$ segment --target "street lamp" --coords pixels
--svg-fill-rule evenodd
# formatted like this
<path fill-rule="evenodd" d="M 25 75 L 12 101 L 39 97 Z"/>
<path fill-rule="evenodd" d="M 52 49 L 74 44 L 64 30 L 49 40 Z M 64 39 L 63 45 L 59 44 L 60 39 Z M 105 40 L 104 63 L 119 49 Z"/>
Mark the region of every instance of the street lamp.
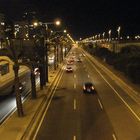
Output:
<path fill-rule="evenodd" d="M 60 20 L 56 20 L 55 22 L 35 22 L 33 23 L 34 27 L 37 27 L 39 25 L 45 25 L 47 29 L 48 27 L 48 25 L 54 25 L 59 26 L 61 24 Z"/>
<path fill-rule="evenodd" d="M 58 33 L 67 33 L 67 30 L 54 31 L 51 30 L 51 33 L 55 34 Z"/>
<path fill-rule="evenodd" d="M 33 24 L 35 27 L 38 26 L 38 22 L 34 22 Z"/>
<path fill-rule="evenodd" d="M 120 33 L 121 27 L 119 26 L 117 30 L 118 34 L 118 42 L 120 39 Z"/>
<path fill-rule="evenodd" d="M 103 40 L 104 42 L 105 33 L 104 31 L 102 35 L 103 35 Z"/>
<path fill-rule="evenodd" d="M 62 23 L 58 20 L 54 22 L 56 23 L 55 24 L 58 26 Z"/>
<path fill-rule="evenodd" d="M 98 37 L 100 41 L 100 34 L 98 34 Z"/>
<path fill-rule="evenodd" d="M 108 34 L 109 32 L 109 41 L 111 41 L 111 30 L 109 30 Z"/>
<path fill-rule="evenodd" d="M 49 40 L 48 37 L 49 35 L 46 34 L 49 32 L 48 27 L 48 25 L 54 25 L 59 26 L 61 22 L 58 20 L 57 20 L 53 22 L 35 22 L 33 23 L 34 27 L 40 26 L 38 27 L 40 27 L 39 29 L 39 33 L 42 34 L 38 36 L 41 38 L 39 38 L 41 46 L 42 46 L 42 55 L 39 57 L 42 57 L 41 61 L 40 61 L 43 65 L 40 66 L 40 72 L 41 70 L 40 75 L 40 82 L 41 80 L 40 85 L 41 89 L 43 89 L 43 87 L 46 83 L 47 81 L 48 83 L 48 47 L 47 49 L 48 45 Z M 48 42 L 46 42 L 47 40 Z"/>
<path fill-rule="evenodd" d="M 55 22 L 45 22 L 41 23 L 47 25 L 45 26 L 50 25 L 55 25 L 59 26 L 61 24 L 60 20 L 56 20 Z"/>
<path fill-rule="evenodd" d="M 68 32 L 66 31 L 68 30 L 64 30 L 64 33 Z"/>

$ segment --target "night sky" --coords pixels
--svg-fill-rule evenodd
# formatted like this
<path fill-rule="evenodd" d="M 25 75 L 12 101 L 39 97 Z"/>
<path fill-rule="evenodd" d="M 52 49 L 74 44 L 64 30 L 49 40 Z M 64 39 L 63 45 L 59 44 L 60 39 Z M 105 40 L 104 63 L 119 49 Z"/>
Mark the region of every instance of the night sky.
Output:
<path fill-rule="evenodd" d="M 114 36 L 117 34 L 117 27 L 121 25 L 121 34 L 124 36 L 129 35 L 131 36 L 140 34 L 140 5 L 138 1 L 118 0 L 117 1 L 111 0 L 87 0 L 83 1 L 77 0 L 66 0 L 68 1 L 60 0 L 7 0 L 0 0 L 1 1 L 0 8 L 0 12 L 4 13 L 12 19 L 14 20 L 19 18 L 24 11 L 26 11 L 33 10 L 38 12 L 40 18 L 44 21 L 51 21 L 56 18 L 60 18 L 62 21 L 63 26 L 61 27 L 67 28 L 67 29 L 70 33 L 74 39 L 79 39 L 80 37 L 84 38 L 92 36 L 96 34 L 101 34 L 104 32 L 108 33 L 109 29 L 111 29 Z"/>

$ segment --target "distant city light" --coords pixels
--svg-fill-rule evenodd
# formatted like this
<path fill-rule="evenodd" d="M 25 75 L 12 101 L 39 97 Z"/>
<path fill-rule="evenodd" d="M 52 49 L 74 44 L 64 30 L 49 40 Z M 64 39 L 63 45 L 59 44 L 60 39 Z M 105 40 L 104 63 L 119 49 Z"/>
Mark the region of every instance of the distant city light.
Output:
<path fill-rule="evenodd" d="M 6 24 L 4 22 L 0 22 L 2 23 L 0 24 L 4 26 Z"/>

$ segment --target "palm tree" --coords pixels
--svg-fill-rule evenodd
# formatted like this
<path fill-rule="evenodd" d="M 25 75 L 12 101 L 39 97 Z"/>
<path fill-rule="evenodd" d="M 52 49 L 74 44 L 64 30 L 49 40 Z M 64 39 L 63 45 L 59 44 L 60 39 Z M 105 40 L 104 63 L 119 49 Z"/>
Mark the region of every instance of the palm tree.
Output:
<path fill-rule="evenodd" d="M 14 47 L 12 41 L 10 41 L 10 45 L 7 46 L 9 47 L 7 47 L 10 54 L 10 56 L 12 59 L 14 63 L 13 68 L 15 76 L 14 80 L 15 84 L 15 90 L 16 98 L 16 102 L 17 108 L 18 116 L 21 117 L 25 114 L 23 114 L 23 109 L 22 105 L 21 96 L 19 89 L 19 68 L 18 55 L 19 57 L 18 51 L 16 52 Z"/>
<path fill-rule="evenodd" d="M 16 45 L 15 47 L 12 40 L 10 40 L 10 44 L 8 45 L 7 46 L 7 50 L 9 51 L 9 55 L 11 56 L 9 56 L 13 61 L 14 63 L 13 68 L 15 77 L 14 79 L 15 87 L 16 103 L 17 108 L 18 116 L 21 117 L 24 115 L 23 110 L 21 96 L 21 94 L 19 90 L 19 69 L 21 65 L 27 66 L 31 71 L 31 94 L 33 99 L 37 98 L 36 97 L 36 88 L 35 77 L 34 72 L 35 60 L 34 62 L 32 58 L 32 62 L 30 58 L 29 60 L 31 61 L 27 62 L 19 62 L 19 60 L 21 57 L 22 51 L 20 51 L 24 48 L 21 48 L 24 46 L 18 46 L 20 49 L 19 51 L 16 47 Z M 31 56 L 33 56 L 32 54 Z"/>

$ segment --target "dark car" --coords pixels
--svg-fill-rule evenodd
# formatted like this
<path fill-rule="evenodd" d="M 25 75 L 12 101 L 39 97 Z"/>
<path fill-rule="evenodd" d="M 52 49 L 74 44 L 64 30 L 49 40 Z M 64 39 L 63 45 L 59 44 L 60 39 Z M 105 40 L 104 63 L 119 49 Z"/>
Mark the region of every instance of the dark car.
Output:
<path fill-rule="evenodd" d="M 95 93 L 96 91 L 94 85 L 90 82 L 86 82 L 85 84 L 84 82 L 83 88 L 83 92 L 86 93 Z"/>
<path fill-rule="evenodd" d="M 73 72 L 73 71 L 72 67 L 68 66 L 66 68 L 66 72 Z"/>

